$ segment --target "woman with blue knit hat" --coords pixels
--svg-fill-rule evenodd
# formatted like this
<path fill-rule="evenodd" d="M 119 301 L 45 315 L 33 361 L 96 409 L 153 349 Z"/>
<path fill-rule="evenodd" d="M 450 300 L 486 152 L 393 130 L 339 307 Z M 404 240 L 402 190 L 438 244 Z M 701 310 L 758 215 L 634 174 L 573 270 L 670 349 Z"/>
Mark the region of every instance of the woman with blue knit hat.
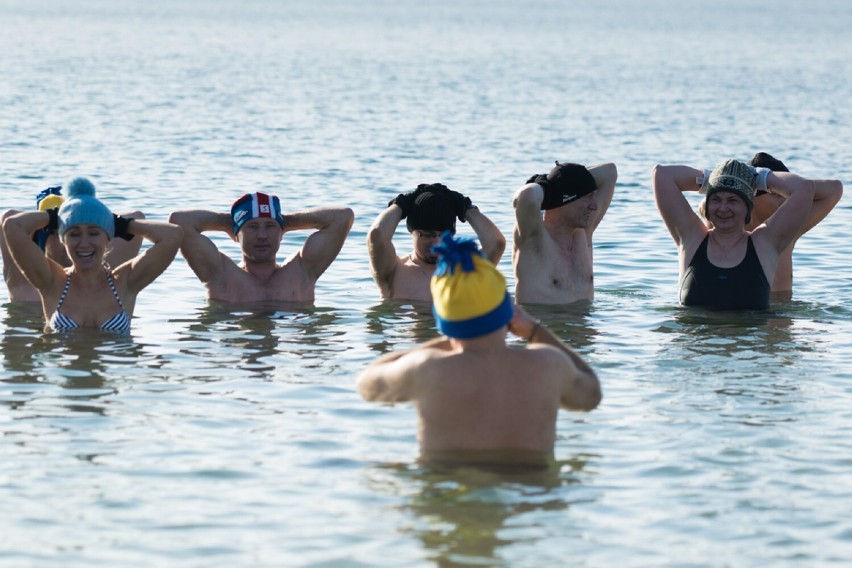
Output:
<path fill-rule="evenodd" d="M 48 330 L 68 331 L 80 328 L 92 328 L 114 332 L 128 332 L 138 293 L 166 269 L 176 254 L 182 235 L 180 228 L 171 224 L 116 216 L 96 197 L 94 185 L 87 178 L 75 178 L 64 186 L 64 200 L 58 208 L 21 213 L 4 220 L 3 231 L 7 244 L 17 266 L 39 294 Z M 104 260 L 111 240 L 116 237 L 129 241 L 136 235 L 154 243 L 145 253 L 112 268 Z M 43 227 L 57 232 L 71 263 L 67 268 L 43 254 L 31 236 Z"/>
<path fill-rule="evenodd" d="M 358 378 L 358 390 L 366 400 L 388 402 L 414 401 L 420 419 L 419 438 L 421 458 L 429 462 L 492 465 L 519 465 L 546 466 L 553 463 L 557 412 L 560 407 L 575 410 L 592 410 L 601 400 L 600 384 L 594 372 L 576 353 L 512 302 L 508 294 L 504 277 L 470 239 L 456 238 L 446 231 L 435 249 L 438 255 L 437 267 L 430 283 L 437 329 L 445 335 L 412 349 L 388 354 L 371 363 Z M 524 348 L 510 348 L 506 342 L 507 331 L 527 341 Z"/>
<path fill-rule="evenodd" d="M 773 172 L 767 168 L 755 168 L 737 160 L 727 160 L 711 171 L 704 171 L 681 165 L 669 166 L 656 165 L 653 174 L 654 197 L 662 217 L 678 247 L 680 263 L 680 302 L 686 306 L 698 306 L 716 310 L 764 310 L 769 308 L 771 284 L 775 277 L 780 255 L 793 242 L 807 218 L 814 195 L 814 182 L 788 172 Z M 755 195 L 759 190 L 785 196 L 786 200 L 771 218 L 752 230 L 745 228 L 751 219 Z M 699 191 L 705 194 L 705 207 L 707 218 L 712 224 L 709 228 L 692 208 L 684 195 L 684 191 Z"/>
<path fill-rule="evenodd" d="M 3 275 L 8 290 L 9 300 L 13 302 L 40 302 L 39 293 L 29 282 L 21 272 L 13 259 L 0 229 L 0 251 L 3 261 Z M 71 266 L 71 262 L 54 228 L 46 226 L 35 231 L 32 238 L 47 257 L 66 268 Z M 142 239 L 134 236 L 131 240 L 113 239 L 104 260 L 111 265 L 117 266 L 134 257 L 139 253 Z M 62 186 L 51 186 L 39 192 L 35 197 L 37 211 L 46 211 L 60 207 L 64 200 L 62 193 Z M 122 217 L 130 219 L 144 219 L 145 215 L 140 211 L 120 213 Z M 0 227 L 6 219 L 18 214 L 20 210 L 11 209 L 3 212 L 0 216 Z"/>

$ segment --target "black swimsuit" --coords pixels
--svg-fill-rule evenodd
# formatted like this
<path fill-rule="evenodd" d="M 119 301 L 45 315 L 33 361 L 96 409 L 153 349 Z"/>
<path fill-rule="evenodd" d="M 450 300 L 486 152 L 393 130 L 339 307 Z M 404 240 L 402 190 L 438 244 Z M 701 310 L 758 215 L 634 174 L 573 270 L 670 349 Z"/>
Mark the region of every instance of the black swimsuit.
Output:
<path fill-rule="evenodd" d="M 743 309 L 764 310 L 769 308 L 770 285 L 766 277 L 750 236 L 748 238 L 746 256 L 739 265 L 729 268 L 720 268 L 710 262 L 707 255 L 709 234 L 699 246 L 688 266 L 681 282 L 680 301 L 685 306 L 700 306 L 716 310 L 730 310 Z"/>

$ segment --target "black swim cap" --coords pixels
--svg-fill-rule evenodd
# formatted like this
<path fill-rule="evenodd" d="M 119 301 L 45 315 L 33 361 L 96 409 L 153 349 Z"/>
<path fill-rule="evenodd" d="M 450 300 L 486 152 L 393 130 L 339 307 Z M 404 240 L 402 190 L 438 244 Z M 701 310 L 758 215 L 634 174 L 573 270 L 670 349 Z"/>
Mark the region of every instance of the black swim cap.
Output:
<path fill-rule="evenodd" d="M 561 163 L 557 161 L 555 166 L 546 177 L 545 194 L 541 209 L 552 209 L 565 205 L 586 195 L 593 192 L 598 188 L 593 176 L 585 166 L 575 163 Z"/>
<path fill-rule="evenodd" d="M 789 172 L 789 169 L 779 160 L 767 153 L 763 152 L 757 152 L 750 162 L 750 165 L 756 167 L 764 167 L 776 172 Z"/>
<path fill-rule="evenodd" d="M 419 230 L 436 231 L 442 232 L 448 230 L 455 234 L 456 213 L 453 199 L 448 188 L 442 184 L 420 184 L 416 190 L 417 194 L 414 200 L 407 218 L 407 227 L 409 231 Z"/>

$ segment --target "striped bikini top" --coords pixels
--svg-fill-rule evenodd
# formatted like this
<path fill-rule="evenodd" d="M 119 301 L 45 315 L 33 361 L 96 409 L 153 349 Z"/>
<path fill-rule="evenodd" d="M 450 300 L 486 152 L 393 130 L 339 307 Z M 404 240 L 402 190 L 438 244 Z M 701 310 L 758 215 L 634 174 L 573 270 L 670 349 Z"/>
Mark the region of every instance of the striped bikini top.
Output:
<path fill-rule="evenodd" d="M 111 317 L 101 324 L 99 329 L 103 331 L 107 331 L 123 333 L 129 333 L 131 320 L 126 311 L 115 287 L 111 271 L 105 267 L 107 281 L 118 304 L 121 309 L 119 313 Z M 69 289 L 72 275 L 68 274 L 64 288 L 58 303 L 49 323 L 50 327 L 55 331 L 67 331 L 79 328 L 79 324 L 69 317 L 61 313 L 60 309 L 65 299 Z"/>

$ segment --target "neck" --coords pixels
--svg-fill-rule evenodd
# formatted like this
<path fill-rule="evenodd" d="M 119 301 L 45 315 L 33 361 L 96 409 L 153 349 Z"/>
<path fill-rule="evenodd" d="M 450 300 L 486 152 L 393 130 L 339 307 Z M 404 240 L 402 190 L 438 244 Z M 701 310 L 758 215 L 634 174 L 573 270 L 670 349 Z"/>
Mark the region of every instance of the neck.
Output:
<path fill-rule="evenodd" d="M 409 259 L 411 262 L 430 274 L 431 275 L 434 271 L 436 267 L 436 264 L 426 262 L 426 261 L 419 257 L 417 255 L 414 251 L 409 254 Z"/>
<path fill-rule="evenodd" d="M 496 330 L 483 336 L 467 339 L 450 338 L 450 342 L 453 347 L 464 352 L 482 352 L 493 351 L 506 348 L 506 325 Z"/>
<path fill-rule="evenodd" d="M 715 227 L 710 233 L 714 241 L 725 244 L 735 244 L 744 238 L 750 236 L 743 226 L 738 228 L 727 231 L 723 231 Z"/>
<path fill-rule="evenodd" d="M 74 281 L 85 286 L 94 285 L 98 285 L 103 281 L 106 268 L 102 264 L 96 267 L 80 269 L 78 266 L 72 266 L 67 273 L 74 279 Z"/>
<path fill-rule="evenodd" d="M 564 206 L 560 208 L 545 211 L 543 221 L 545 226 L 550 233 L 554 235 L 569 235 L 579 227 L 571 223 L 566 217 L 563 211 L 559 211 L 567 206 Z"/>

